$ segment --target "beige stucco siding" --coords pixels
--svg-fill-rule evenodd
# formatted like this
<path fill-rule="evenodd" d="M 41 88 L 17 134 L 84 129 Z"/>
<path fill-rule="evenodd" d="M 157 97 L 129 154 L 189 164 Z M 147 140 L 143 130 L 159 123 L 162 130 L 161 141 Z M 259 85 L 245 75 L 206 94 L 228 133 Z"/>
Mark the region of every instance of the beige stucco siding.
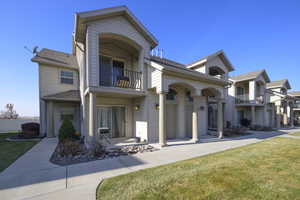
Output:
<path fill-rule="evenodd" d="M 47 95 L 53 94 L 70 90 L 77 90 L 79 89 L 78 76 L 78 72 L 75 70 L 68 69 L 57 67 L 48 66 L 44 65 L 40 65 L 39 68 L 39 79 L 40 85 L 39 83 L 40 93 L 40 97 Z M 64 84 L 60 83 L 60 72 L 61 70 L 70 71 L 74 72 L 74 83 L 72 84 Z"/>

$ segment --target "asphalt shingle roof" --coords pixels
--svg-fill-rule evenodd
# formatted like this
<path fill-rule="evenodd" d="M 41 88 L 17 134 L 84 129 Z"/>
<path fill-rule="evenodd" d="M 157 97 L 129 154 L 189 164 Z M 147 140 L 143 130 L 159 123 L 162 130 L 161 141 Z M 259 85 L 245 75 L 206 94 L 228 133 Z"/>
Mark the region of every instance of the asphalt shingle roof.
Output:
<path fill-rule="evenodd" d="M 70 90 L 68 91 L 62 92 L 49 95 L 44 96 L 43 99 L 48 100 L 52 100 L 69 101 L 80 101 L 80 94 L 79 90 Z"/>
<path fill-rule="evenodd" d="M 78 65 L 77 62 L 76 57 L 71 54 L 66 53 L 53 50 L 44 48 L 35 55 L 32 59 L 33 62 L 43 63 L 58 66 L 67 67 L 75 69 L 78 69 Z"/>
<path fill-rule="evenodd" d="M 287 84 L 287 88 L 290 89 L 290 84 L 289 84 L 287 79 L 282 79 L 284 80 L 271 81 L 273 82 L 267 83 L 266 87 L 267 85 L 267 88 L 282 87 L 286 84 Z"/>
<path fill-rule="evenodd" d="M 235 81 L 241 81 L 254 79 L 264 72 L 266 71 L 262 69 L 263 70 L 258 70 L 256 71 L 243 74 L 235 76 L 230 77 L 230 79 L 234 80 Z"/>

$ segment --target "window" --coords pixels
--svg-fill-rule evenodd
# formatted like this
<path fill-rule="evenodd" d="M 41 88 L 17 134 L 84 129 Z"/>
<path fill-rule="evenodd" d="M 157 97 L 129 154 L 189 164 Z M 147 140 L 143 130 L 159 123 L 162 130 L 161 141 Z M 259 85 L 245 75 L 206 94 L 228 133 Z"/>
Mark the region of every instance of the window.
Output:
<path fill-rule="evenodd" d="M 73 84 L 74 82 L 74 73 L 70 71 L 60 71 L 60 80 L 62 84 Z"/>

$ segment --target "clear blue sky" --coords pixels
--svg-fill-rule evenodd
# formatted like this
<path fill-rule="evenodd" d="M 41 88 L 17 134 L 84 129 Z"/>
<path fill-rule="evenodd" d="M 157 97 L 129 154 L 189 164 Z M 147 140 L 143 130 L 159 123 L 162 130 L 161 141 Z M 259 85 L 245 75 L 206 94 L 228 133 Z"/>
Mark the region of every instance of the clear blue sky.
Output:
<path fill-rule="evenodd" d="M 256 1 L 252 0 L 244 1 L 237 0 L 183 1 L 171 1 L 153 0 L 149 1 L 133 0 L 98 0 L 90 1 L 52 0 L 34 1 L 30 0 L 22 1 L 10 0 L 1 2 L 1 10 L 0 15 L 1 21 L 0 42 L 1 46 L 0 63 L 0 110 L 8 103 L 13 103 L 18 112 L 22 115 L 38 115 L 38 81 L 37 64 L 31 63 L 30 59 L 32 55 L 23 48 L 26 44 L 29 48 L 37 44 L 40 48 L 44 47 L 67 52 L 71 52 L 71 35 L 73 28 L 75 12 L 97 9 L 120 5 L 126 5 L 155 36 L 159 41 L 160 47 L 164 49 L 166 57 L 182 63 L 188 63 L 221 49 L 223 49 L 237 70 L 231 74 L 233 75 L 265 68 L 272 80 L 288 78 L 294 90 L 300 90 L 300 54 L 300 1 L 296 0 L 276 1 Z"/>

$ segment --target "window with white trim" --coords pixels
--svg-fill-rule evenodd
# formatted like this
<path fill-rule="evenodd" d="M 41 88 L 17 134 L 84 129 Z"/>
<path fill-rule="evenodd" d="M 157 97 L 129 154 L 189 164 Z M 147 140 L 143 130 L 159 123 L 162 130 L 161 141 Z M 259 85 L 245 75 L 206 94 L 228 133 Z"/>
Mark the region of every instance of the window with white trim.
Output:
<path fill-rule="evenodd" d="M 65 84 L 73 84 L 74 82 L 74 72 L 70 71 L 66 71 L 62 70 L 60 72 L 60 83 Z"/>

